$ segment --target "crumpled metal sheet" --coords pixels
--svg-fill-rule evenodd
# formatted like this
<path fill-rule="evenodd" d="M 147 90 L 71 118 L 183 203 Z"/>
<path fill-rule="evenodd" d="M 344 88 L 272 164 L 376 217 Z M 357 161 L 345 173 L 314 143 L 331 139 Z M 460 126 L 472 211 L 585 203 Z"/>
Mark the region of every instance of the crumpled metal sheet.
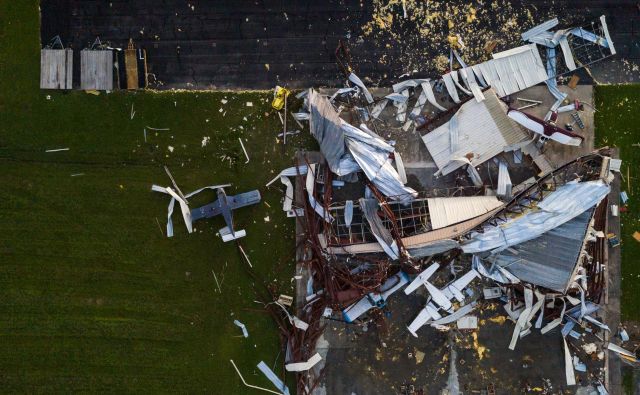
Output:
<path fill-rule="evenodd" d="M 378 215 L 379 207 L 378 201 L 374 199 L 367 199 L 361 198 L 359 201 L 360 208 L 370 227 L 372 233 L 387 255 L 394 260 L 399 259 L 400 255 L 399 249 L 389 230 L 384 225 L 381 219 Z"/>
<path fill-rule="evenodd" d="M 288 388 L 280 378 L 268 367 L 264 361 L 261 361 L 257 366 L 260 371 L 271 381 L 278 390 L 282 392 L 283 395 L 290 395 L 290 392 Z"/>
<path fill-rule="evenodd" d="M 193 232 L 192 226 L 191 213 L 187 203 L 170 187 L 163 187 L 156 185 L 152 185 L 152 191 L 168 194 L 172 197 L 171 198 L 168 208 L 167 223 L 167 237 L 173 237 L 173 228 L 172 217 L 175 201 L 178 200 L 185 223 L 189 234 Z M 197 194 L 207 189 L 215 190 L 219 188 L 230 186 L 230 184 L 225 184 L 221 185 L 217 185 L 207 186 L 186 194 L 184 198 L 188 198 Z"/>
<path fill-rule="evenodd" d="M 311 132 L 318 141 L 322 152 L 326 159 L 331 171 L 340 176 L 352 173 L 360 169 L 364 172 L 368 179 L 386 196 L 399 200 L 408 200 L 417 195 L 413 189 L 405 187 L 397 171 L 393 166 L 390 155 L 394 150 L 393 146 L 364 126 L 358 128 L 341 119 L 326 98 L 311 90 L 309 94 L 309 107 L 311 111 Z"/>
<path fill-rule="evenodd" d="M 374 102 L 373 98 L 371 94 L 366 87 L 362 81 L 358 76 L 353 73 L 351 73 L 348 78 L 349 80 L 361 89 L 368 103 L 370 104 Z"/>
<path fill-rule="evenodd" d="M 522 215 L 512 219 L 499 226 L 486 226 L 483 233 L 476 233 L 467 241 L 462 244 L 462 250 L 466 253 L 477 253 L 487 251 L 497 252 L 506 248 L 535 238 L 547 231 L 561 225 L 574 218 L 595 205 L 608 195 L 610 187 L 601 180 L 584 182 L 569 182 L 548 195 L 538 204 L 537 210 L 531 210 Z"/>
<path fill-rule="evenodd" d="M 331 170 L 340 176 L 340 161 L 346 153 L 344 133 L 341 128 L 342 121 L 328 100 L 314 90 L 310 90 L 308 96 L 310 115 L 310 132 L 320 144 L 320 148 Z"/>

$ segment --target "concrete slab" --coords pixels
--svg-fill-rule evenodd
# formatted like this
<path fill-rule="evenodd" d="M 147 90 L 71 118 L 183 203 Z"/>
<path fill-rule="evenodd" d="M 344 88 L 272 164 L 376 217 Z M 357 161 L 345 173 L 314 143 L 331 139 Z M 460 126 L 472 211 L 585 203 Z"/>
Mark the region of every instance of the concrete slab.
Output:
<path fill-rule="evenodd" d="M 463 394 L 484 393 L 492 386 L 498 394 L 540 393 L 536 388 L 552 388 L 553 393 L 575 393 L 581 386 L 585 391 L 590 381 L 588 376 L 604 369 L 604 360 L 588 360 L 584 355 L 578 354 L 582 362 L 587 364 L 589 373 L 576 372 L 577 382 L 584 384 L 573 387 L 566 387 L 562 342 L 559 327 L 544 335 L 535 330 L 529 335 L 519 340 L 514 351 L 508 349 L 509 344 L 515 324 L 507 318 L 500 302 L 485 302 L 480 299 L 480 306 L 473 314 L 479 317 L 479 329 L 461 331 L 454 329 L 444 333 L 430 327 L 424 327 L 418 330 L 418 338 L 411 337 L 406 327 L 424 305 L 427 296 L 422 292 L 408 297 L 401 292 L 392 296 L 384 313 L 386 319 L 383 327 L 372 321 L 363 326 L 351 325 L 335 321 L 326 321 L 325 338 L 329 346 L 325 367 L 322 390 L 329 394 L 388 394 L 401 393 L 401 387 L 411 385 L 425 394 L 442 394 L 444 390 L 457 386 Z M 573 354 L 577 354 L 582 344 L 599 341 L 594 335 L 586 334 L 583 340 L 568 339 Z M 451 372 L 451 347 L 456 351 L 455 376 Z M 474 295 L 481 295 L 482 287 L 491 284 L 477 282 L 474 287 Z M 425 353 L 424 358 L 419 364 L 415 357 L 417 352 Z"/>

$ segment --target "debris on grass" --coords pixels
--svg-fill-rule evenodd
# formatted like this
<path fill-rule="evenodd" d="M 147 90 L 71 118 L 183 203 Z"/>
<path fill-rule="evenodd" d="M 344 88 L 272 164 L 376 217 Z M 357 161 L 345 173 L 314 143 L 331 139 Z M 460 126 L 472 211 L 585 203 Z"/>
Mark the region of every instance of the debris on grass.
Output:
<path fill-rule="evenodd" d="M 248 331 L 245 325 L 241 322 L 237 320 L 234 320 L 234 324 L 240 328 L 241 328 L 244 338 L 245 337 L 246 339 L 249 335 Z"/>

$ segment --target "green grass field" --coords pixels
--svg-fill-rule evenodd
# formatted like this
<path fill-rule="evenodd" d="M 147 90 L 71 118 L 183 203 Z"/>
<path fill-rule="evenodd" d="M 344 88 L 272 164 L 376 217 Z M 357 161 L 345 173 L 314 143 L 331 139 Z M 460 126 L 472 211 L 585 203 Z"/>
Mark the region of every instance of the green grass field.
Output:
<path fill-rule="evenodd" d="M 270 92 L 211 92 L 118 92 L 96 96 L 82 92 L 48 92 L 39 90 L 39 27 L 38 1 L 0 2 L 0 294 L 0 386 L 3 392 L 189 392 L 225 394 L 256 392 L 242 386 L 228 359 L 234 359 L 250 383 L 272 387 L 255 367 L 262 360 L 272 367 L 279 353 L 278 329 L 254 301 L 253 284 L 233 243 L 223 243 L 215 232 L 225 225 L 221 218 L 195 224 L 196 232 L 188 236 L 178 209 L 174 216 L 175 237 L 168 239 L 160 233 L 165 231 L 168 196 L 150 191 L 151 184 L 171 185 L 161 166 L 167 165 L 185 193 L 206 185 L 231 182 L 230 194 L 260 188 L 265 202 L 236 212 L 237 227 L 247 229 L 248 236 L 242 241 L 257 274 L 268 282 L 276 281 L 280 292 L 292 294 L 294 222 L 282 214 L 279 191 L 262 188 L 280 169 L 290 166 L 294 147 L 309 145 L 310 138 L 298 134 L 285 153 L 275 139 L 281 125 L 270 108 Z M 232 321 L 237 318 L 248 326 L 250 337 L 245 340 Z M 190 201 L 195 206 L 215 198 L 213 191 Z M 252 161 L 247 165 L 237 138 L 243 138 Z M 143 132 L 146 126 L 171 130 L 148 133 L 146 143 Z M 217 293 L 212 269 L 222 284 L 222 294 Z M 44 150 L 69 147 L 67 152 L 48 153 Z M 202 139 L 208 136 L 211 142 L 203 148 Z"/>
<path fill-rule="evenodd" d="M 640 231 L 640 205 L 638 201 L 640 197 L 640 176 L 638 164 L 640 160 L 640 134 L 637 129 L 640 124 L 640 90 L 637 85 L 621 85 L 619 86 L 598 86 L 595 93 L 597 111 L 595 115 L 596 137 L 596 146 L 615 146 L 620 148 L 620 156 L 623 160 L 621 190 L 626 191 L 629 197 L 627 213 L 621 213 L 622 225 L 621 233 L 622 247 L 622 295 L 621 304 L 623 319 L 640 321 L 640 258 L 640 243 L 633 238 L 632 234 L 636 231 Z"/>

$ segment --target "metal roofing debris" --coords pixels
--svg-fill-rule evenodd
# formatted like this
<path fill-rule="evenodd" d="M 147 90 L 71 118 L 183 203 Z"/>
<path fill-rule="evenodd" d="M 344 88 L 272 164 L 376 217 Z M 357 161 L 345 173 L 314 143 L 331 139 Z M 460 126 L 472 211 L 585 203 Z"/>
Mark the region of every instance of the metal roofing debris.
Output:
<path fill-rule="evenodd" d="M 467 241 L 462 244 L 462 250 L 466 253 L 477 253 L 487 251 L 498 251 L 517 244 L 533 239 L 546 232 L 569 221 L 595 205 L 608 195 L 611 187 L 600 180 L 583 182 L 570 182 L 561 186 L 555 191 L 550 193 L 537 205 L 536 209 L 530 209 L 523 215 L 510 219 L 500 226 L 487 225 L 482 233 L 476 233 Z"/>
<path fill-rule="evenodd" d="M 609 169 L 610 171 L 614 171 L 619 173 L 621 168 L 622 162 L 622 160 L 620 159 L 615 159 L 611 158 L 609 162 Z"/>
<path fill-rule="evenodd" d="M 81 71 L 80 73 L 81 81 L 80 89 L 84 90 L 113 90 L 113 51 L 109 50 L 93 50 L 85 49 L 80 51 Z"/>
<path fill-rule="evenodd" d="M 173 237 L 173 231 L 172 217 L 175 201 L 177 200 L 179 203 L 185 224 L 187 228 L 188 233 L 192 233 L 192 226 L 191 213 L 189 208 L 187 202 L 182 199 L 171 187 L 161 187 L 157 185 L 152 185 L 152 191 L 164 193 L 169 194 L 171 198 L 168 208 L 167 221 L 167 237 Z"/>
<path fill-rule="evenodd" d="M 240 328 L 241 328 L 243 335 L 246 339 L 249 336 L 248 331 L 243 323 L 237 320 L 233 320 L 234 324 Z"/>
<path fill-rule="evenodd" d="M 500 97 L 506 96 L 543 82 L 549 78 L 543 64 L 542 60 L 538 51 L 534 44 L 530 44 L 512 49 L 501 53 L 493 54 L 493 59 L 473 66 L 474 74 L 478 71 L 485 83 L 493 88 Z M 453 100 L 457 102 L 458 96 L 455 90 L 456 76 L 443 75 L 447 89 Z"/>
<path fill-rule="evenodd" d="M 559 22 L 557 18 L 554 18 L 550 20 L 536 26 L 522 33 L 521 37 L 523 41 L 529 41 L 530 38 L 537 36 L 542 33 L 558 25 Z"/>
<path fill-rule="evenodd" d="M 361 89 L 368 103 L 370 104 L 374 102 L 373 97 L 359 77 L 352 72 L 348 77 L 348 79 Z"/>
<path fill-rule="evenodd" d="M 626 204 L 629 198 L 628 199 L 628 195 L 626 191 L 622 191 L 621 193 L 620 191 L 620 199 L 624 205 L 625 204 Z"/>
<path fill-rule="evenodd" d="M 626 357 L 626 359 L 636 362 L 638 362 L 639 361 L 636 355 L 632 352 L 610 342 L 609 342 L 607 346 L 607 349 L 614 352 L 618 354 L 622 357 Z"/>
<path fill-rule="evenodd" d="M 306 175 L 308 171 L 308 167 L 304 165 L 287 168 L 283 170 L 266 185 L 267 187 L 273 183 L 278 179 L 280 179 L 281 183 L 285 185 L 286 189 L 283 204 L 283 211 L 289 212 L 291 210 L 292 206 L 294 190 L 293 189 L 293 185 L 288 177 L 291 177 L 299 175 Z"/>
<path fill-rule="evenodd" d="M 495 196 L 474 196 L 472 197 L 460 197 L 428 198 L 427 200 L 430 220 L 432 229 L 438 229 L 462 222 L 489 212 L 503 205 Z"/>
<path fill-rule="evenodd" d="M 509 200 L 511 198 L 512 190 L 512 184 L 510 176 L 508 170 L 508 164 L 503 160 L 499 160 L 499 169 L 497 189 L 496 191 L 497 195 Z"/>
<path fill-rule="evenodd" d="M 404 186 L 397 171 L 392 165 L 390 155 L 395 149 L 376 134 L 365 127 L 357 128 L 340 119 L 337 113 L 326 98 L 311 90 L 309 94 L 309 107 L 311 111 L 310 127 L 311 132 L 320 144 L 320 148 L 327 161 L 331 170 L 337 175 L 342 176 L 355 172 L 361 169 L 369 179 L 384 195 L 397 199 L 407 200 L 416 193 L 413 189 Z"/>
<path fill-rule="evenodd" d="M 477 166 L 494 157 L 505 150 L 510 150 L 520 143 L 529 140 L 529 136 L 513 121 L 507 115 L 507 106 L 499 100 L 494 91 L 488 90 L 485 94 L 486 99 L 479 103 L 475 101 L 469 101 L 463 104 L 457 112 L 452 120 L 424 135 L 422 139 L 442 175 L 446 175 L 463 166 L 470 160 L 471 166 Z"/>
<path fill-rule="evenodd" d="M 363 216 L 365 217 L 374 236 L 385 252 L 391 259 L 396 260 L 400 257 L 400 253 L 399 248 L 391 233 L 384 225 L 378 213 L 379 209 L 379 205 L 377 199 L 367 199 L 361 198 L 359 201 L 360 206 Z"/>
<path fill-rule="evenodd" d="M 257 386 L 253 385 L 247 383 L 235 364 L 233 360 L 230 360 L 234 368 L 244 385 L 248 387 L 260 390 L 274 394 L 279 395 L 283 395 L 283 393 L 274 391 L 272 390 Z"/>
<path fill-rule="evenodd" d="M 317 214 L 326 221 L 330 223 L 334 221 L 334 219 L 327 211 L 324 206 L 316 201 L 315 196 L 315 176 L 317 165 L 315 164 L 310 164 L 308 167 L 309 171 L 307 172 L 305 185 L 306 187 L 309 202 L 311 206 Z"/>
<path fill-rule="evenodd" d="M 264 361 L 261 361 L 257 366 L 260 371 L 275 385 L 275 387 L 285 395 L 289 395 L 290 393 L 289 389 L 279 377 L 268 367 Z"/>
<path fill-rule="evenodd" d="M 565 364 L 565 370 L 566 382 L 568 386 L 576 385 L 575 375 L 573 363 L 571 355 L 565 338 L 563 337 L 564 354 Z"/>
<path fill-rule="evenodd" d="M 308 96 L 310 115 L 310 132 L 320 144 L 320 148 L 331 170 L 338 175 L 345 175 L 355 170 L 349 169 L 341 170 L 341 161 L 346 152 L 344 132 L 342 132 L 341 125 L 342 121 L 337 113 L 333 108 L 328 100 L 313 90 L 310 90 Z"/>
<path fill-rule="evenodd" d="M 526 282 L 564 293 L 569 285 L 583 247 L 584 239 L 595 209 L 588 209 L 571 220 L 544 233 L 533 239 L 513 246 L 485 259 L 487 263 L 501 266 L 522 281 Z"/>
<path fill-rule="evenodd" d="M 630 340 L 629 336 L 627 332 L 624 328 L 620 328 L 618 332 L 618 334 L 621 340 L 621 342 L 625 342 Z"/>
<path fill-rule="evenodd" d="M 297 372 L 306 371 L 310 369 L 323 359 L 322 358 L 319 353 L 315 353 L 310 359 L 305 362 L 289 363 L 284 366 L 287 371 Z"/>

